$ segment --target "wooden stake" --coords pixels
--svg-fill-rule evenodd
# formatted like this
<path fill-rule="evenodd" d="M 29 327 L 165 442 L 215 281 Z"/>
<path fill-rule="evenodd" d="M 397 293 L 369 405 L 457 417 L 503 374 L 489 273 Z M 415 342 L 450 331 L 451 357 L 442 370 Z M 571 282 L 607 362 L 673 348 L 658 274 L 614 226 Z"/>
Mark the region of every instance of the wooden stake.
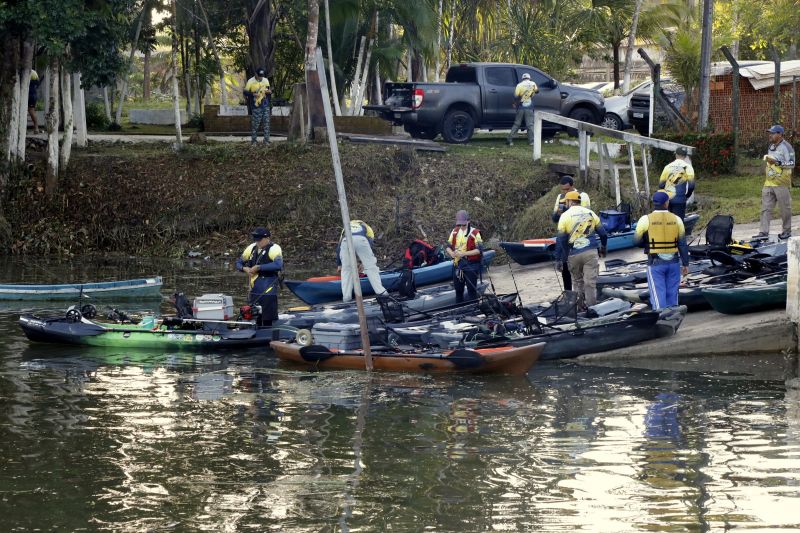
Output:
<path fill-rule="evenodd" d="M 339 152 L 329 95 L 324 63 L 321 50 L 318 46 L 316 50 L 316 65 L 320 82 L 320 88 L 325 115 L 327 130 L 339 201 L 346 242 L 346 252 L 349 256 L 354 278 L 354 290 L 359 320 L 363 352 L 364 352 L 366 369 L 370 372 L 373 368 L 370 345 L 361 289 L 361 283 L 358 271 L 356 255 L 352 244 L 353 238 L 350 228 L 350 217 L 346 194 L 344 186 Z"/>

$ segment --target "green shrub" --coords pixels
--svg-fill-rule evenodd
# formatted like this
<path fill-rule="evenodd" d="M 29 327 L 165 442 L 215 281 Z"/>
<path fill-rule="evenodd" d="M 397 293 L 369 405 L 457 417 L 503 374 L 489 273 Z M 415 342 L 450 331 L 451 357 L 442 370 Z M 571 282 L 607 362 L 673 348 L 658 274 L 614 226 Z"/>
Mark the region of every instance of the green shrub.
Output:
<path fill-rule="evenodd" d="M 109 126 L 110 122 L 105 113 L 104 105 L 96 102 L 92 102 L 87 104 L 86 105 L 86 120 L 88 129 L 97 130 L 104 130 Z"/>
<path fill-rule="evenodd" d="M 193 114 L 187 124 L 187 127 L 196 128 L 200 130 L 204 130 L 204 125 L 203 116 L 199 114 Z"/>
<path fill-rule="evenodd" d="M 733 135 L 728 133 L 720 134 L 698 133 L 683 133 L 679 134 L 665 134 L 662 139 L 695 147 L 695 151 L 691 157 L 694 169 L 697 174 L 716 175 L 733 173 L 735 167 L 736 157 L 733 147 Z M 653 164 L 657 169 L 661 169 L 675 158 L 674 153 L 666 150 L 656 149 L 653 152 Z"/>

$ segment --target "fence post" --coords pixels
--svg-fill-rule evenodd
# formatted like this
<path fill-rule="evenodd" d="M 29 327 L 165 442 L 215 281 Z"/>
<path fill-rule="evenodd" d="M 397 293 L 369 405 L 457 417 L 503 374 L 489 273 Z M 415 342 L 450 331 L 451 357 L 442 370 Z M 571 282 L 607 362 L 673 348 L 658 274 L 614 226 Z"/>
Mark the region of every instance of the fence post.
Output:
<path fill-rule="evenodd" d="M 650 196 L 649 172 L 648 168 L 647 149 L 645 145 L 641 145 L 642 156 L 643 174 L 644 186 L 644 190 L 648 200 L 649 200 Z"/>
<path fill-rule="evenodd" d="M 638 197 L 639 189 L 635 161 L 633 147 L 632 143 L 627 143 L 627 144 L 633 184 L 633 187 L 636 194 Z"/>
<path fill-rule="evenodd" d="M 740 96 L 740 70 L 738 62 L 726 45 L 719 48 L 732 66 L 732 130 L 734 138 L 734 147 L 735 167 L 734 171 L 738 174 L 739 162 L 739 134 Z"/>
<path fill-rule="evenodd" d="M 533 161 L 537 161 L 541 159 L 542 139 L 542 119 L 540 113 L 536 112 L 534 114 L 534 136 L 533 157 Z"/>
<path fill-rule="evenodd" d="M 581 128 L 578 133 L 579 133 L 579 177 L 585 183 L 588 177 L 587 165 L 588 157 L 588 139 L 587 132 Z"/>
<path fill-rule="evenodd" d="M 605 173 L 604 152 L 606 149 L 606 143 L 602 143 L 598 140 L 598 158 L 599 166 L 598 171 L 599 181 L 599 185 L 601 188 L 605 181 Z"/>

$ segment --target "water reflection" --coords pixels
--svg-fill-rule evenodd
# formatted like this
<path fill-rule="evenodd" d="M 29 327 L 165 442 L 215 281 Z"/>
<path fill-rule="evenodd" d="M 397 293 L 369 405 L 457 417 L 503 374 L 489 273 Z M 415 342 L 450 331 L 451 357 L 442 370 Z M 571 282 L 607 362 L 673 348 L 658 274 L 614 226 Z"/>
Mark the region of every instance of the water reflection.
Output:
<path fill-rule="evenodd" d="M 29 345 L 17 328 L 15 312 L 0 312 L 0 519 L 1 530 L 74 530 L 353 531 L 358 530 L 509 531 L 630 531 L 721 530 L 734 527 L 792 531 L 800 526 L 795 508 L 800 501 L 800 394 L 784 389 L 779 358 L 743 358 L 651 363 L 648 368 L 542 363 L 524 378 L 377 374 L 371 377 L 361 372 L 310 372 L 281 367 L 270 354 L 254 350 L 238 353 L 142 353 Z M 191 292 L 214 291 L 201 269 Z"/>

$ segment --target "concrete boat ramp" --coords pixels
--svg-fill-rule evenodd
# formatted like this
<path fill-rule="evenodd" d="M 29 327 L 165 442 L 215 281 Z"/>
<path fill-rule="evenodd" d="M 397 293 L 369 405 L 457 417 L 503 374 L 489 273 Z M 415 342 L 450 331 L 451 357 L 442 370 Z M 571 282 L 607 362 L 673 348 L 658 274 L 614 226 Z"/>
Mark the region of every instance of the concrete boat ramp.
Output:
<path fill-rule="evenodd" d="M 688 313 L 676 335 L 670 338 L 652 340 L 627 348 L 580 356 L 579 361 L 594 362 L 665 358 L 689 358 L 714 356 L 792 353 L 797 352 L 798 342 L 795 333 L 795 325 L 787 310 L 779 310 L 739 315 L 725 315 L 712 310 Z M 551 262 L 522 266 L 515 264 L 496 266 L 491 269 L 490 277 L 498 294 L 519 291 L 524 303 L 531 304 L 548 301 L 557 297 L 562 290 L 560 273 L 556 272 Z M 608 259 L 622 259 L 626 261 L 637 261 L 645 258 L 642 249 L 636 248 L 609 253 Z M 741 224 L 734 227 L 734 239 L 746 239 L 758 232 L 757 224 Z M 798 289 L 792 290 L 792 276 L 790 272 L 789 298 L 798 293 Z M 775 234 L 780 232 L 778 220 L 774 220 L 772 229 Z M 800 217 L 794 217 L 795 227 L 800 227 Z"/>

